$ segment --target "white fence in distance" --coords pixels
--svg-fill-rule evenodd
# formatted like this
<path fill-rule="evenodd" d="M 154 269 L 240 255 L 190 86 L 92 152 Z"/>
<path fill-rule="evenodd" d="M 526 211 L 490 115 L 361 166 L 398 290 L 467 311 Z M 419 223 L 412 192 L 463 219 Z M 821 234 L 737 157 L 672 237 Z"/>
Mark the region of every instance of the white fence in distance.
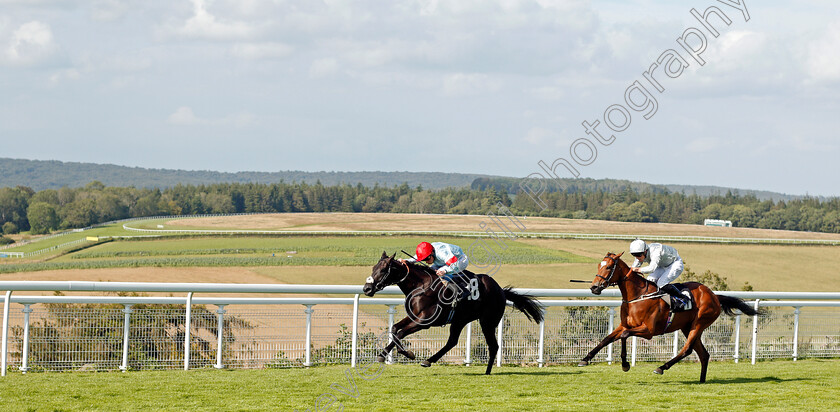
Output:
<path fill-rule="evenodd" d="M 254 368 L 308 366 L 370 360 L 384 343 L 391 325 L 404 315 L 400 290 L 390 287 L 380 293 L 398 298 L 359 298 L 362 286 L 340 285 L 274 285 L 102 282 L 0 282 L 0 290 L 7 290 L 3 304 L 2 371 L 69 370 L 184 369 L 199 367 Z M 715 360 L 798 359 L 804 357 L 840 357 L 840 293 L 774 292 L 719 292 L 750 300 L 751 304 L 770 309 L 770 317 L 722 316 L 704 335 L 704 341 Z M 616 325 L 619 300 L 572 300 L 544 299 L 594 297 L 585 289 L 521 289 L 517 291 L 537 295 L 548 309 L 543 324 L 530 323 L 519 311 L 508 310 L 498 329 L 501 345 L 497 364 L 537 365 L 577 362 Z M 481 364 L 487 361 L 487 348 L 476 322 L 463 332 L 460 344 L 441 360 L 445 363 Z M 631 362 L 667 360 L 681 345 L 682 336 L 671 334 L 648 341 L 631 339 Z M 421 360 L 443 346 L 449 328 L 433 328 L 406 339 Z M 93 292 L 158 292 L 187 293 L 182 297 L 111 296 L 22 296 L 13 292 L 50 290 Z M 311 298 L 195 297 L 194 293 L 271 293 L 350 294 L 349 298 Z M 613 347 L 606 348 L 595 361 L 611 362 L 617 357 Z M 406 359 L 396 354 L 389 363 L 409 363 Z M 604 295 L 615 298 L 618 290 L 606 290 Z M 78 305 L 108 305 L 97 307 L 82 307 Z"/>

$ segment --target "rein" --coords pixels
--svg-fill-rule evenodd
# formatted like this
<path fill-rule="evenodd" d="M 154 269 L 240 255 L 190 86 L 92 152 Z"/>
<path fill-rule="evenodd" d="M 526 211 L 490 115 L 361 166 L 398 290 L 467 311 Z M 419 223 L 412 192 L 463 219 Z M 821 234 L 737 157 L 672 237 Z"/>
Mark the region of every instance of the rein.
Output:
<path fill-rule="evenodd" d="M 393 260 L 388 263 L 388 269 L 386 275 L 382 278 L 380 282 L 378 282 L 376 290 L 379 291 L 390 285 L 397 285 L 401 283 L 407 279 L 410 274 L 410 268 L 407 262 L 403 261 L 399 262 L 404 265 L 406 269 L 406 273 L 403 278 L 398 281 L 391 283 L 387 283 L 388 279 L 391 277 L 391 273 L 392 265 Z"/>
<path fill-rule="evenodd" d="M 629 301 L 623 300 L 624 303 L 632 303 L 645 300 L 660 298 L 666 294 L 661 292 L 657 291 L 649 294 L 646 294 L 636 299 Z"/>

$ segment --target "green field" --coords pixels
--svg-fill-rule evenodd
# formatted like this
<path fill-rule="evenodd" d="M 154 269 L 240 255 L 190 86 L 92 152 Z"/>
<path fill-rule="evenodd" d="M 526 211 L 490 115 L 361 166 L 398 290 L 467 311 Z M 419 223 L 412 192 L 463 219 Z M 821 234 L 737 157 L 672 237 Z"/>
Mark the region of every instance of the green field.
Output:
<path fill-rule="evenodd" d="M 165 236 L 122 239 L 100 244 L 84 242 L 24 259 L 10 258 L 0 260 L 0 275 L 5 274 L 72 269 L 98 271 L 105 269 L 154 267 L 171 268 L 235 267 L 253 268 L 254 273 L 264 273 L 274 280 L 289 283 L 315 282 L 311 277 L 298 275 L 304 268 L 315 266 L 339 268 L 317 279 L 317 283 L 340 284 L 356 284 L 384 251 L 395 253 L 402 249 L 410 252 L 421 240 L 439 240 L 458 244 L 468 250 L 472 245 L 482 241 L 497 253 L 495 260 L 500 269 L 493 274 L 500 283 L 539 288 L 563 288 L 580 286 L 568 283 L 569 279 L 591 279 L 594 265 L 608 251 L 625 251 L 629 242 L 613 240 L 539 239 L 505 240 L 505 249 L 491 239 L 461 238 L 452 237 L 429 239 L 418 236 L 374 236 L 186 235 L 162 233 Z M 748 284 L 756 290 L 840 291 L 840 279 L 825 263 L 840 260 L 840 246 L 716 244 L 682 242 L 675 244 L 688 267 L 699 275 L 708 270 L 726 277 L 729 290 L 740 290 Z M 137 236 L 139 232 L 125 231 L 120 223 L 31 243 L 9 251 L 34 251 L 90 236 Z M 364 229 L 405 229 L 403 221 L 388 216 L 366 216 Z M 293 227 L 296 220 L 322 222 L 337 218 L 332 215 L 302 214 L 284 223 Z M 133 226 L 155 227 L 168 219 L 132 221 Z M 491 260 L 477 248 L 469 252 L 474 263 Z M 452 216 L 429 216 L 430 222 L 443 226 Z M 677 227 L 672 235 L 686 235 L 694 226 L 685 225 Z M 609 231 L 608 222 L 591 221 L 595 230 Z M 637 224 L 641 233 L 660 228 L 655 224 Z M 240 229 L 248 230 L 250 221 L 244 220 Z M 195 281 L 191 279 L 173 279 L 173 281 Z M 472 269 L 478 272 L 483 270 L 473 265 Z"/>
<path fill-rule="evenodd" d="M 158 267 L 196 267 L 303 266 L 369 266 L 376 262 L 383 251 L 393 253 L 399 250 L 413 251 L 415 245 L 425 239 L 416 237 L 307 237 L 223 236 L 219 237 L 190 237 L 117 240 L 88 246 L 76 246 L 77 250 L 70 248 L 59 255 L 34 262 L 20 262 L 12 261 L 0 266 L 0 273 L 65 269 L 92 269 L 153 266 Z M 566 263 L 595 263 L 597 260 L 570 253 L 520 242 L 510 242 L 508 249 L 498 262 L 507 265 Z M 474 250 L 471 257 L 476 262 L 487 261 L 487 256 L 479 250 Z M 454 243 L 461 243 L 466 239 L 444 238 L 439 240 Z"/>
<path fill-rule="evenodd" d="M 436 366 L 428 369 L 416 365 L 375 367 L 356 371 L 346 366 L 321 367 L 309 369 L 209 370 L 112 373 L 64 373 L 12 374 L 0 380 L 0 397 L 4 410 L 14 411 L 93 410 L 319 410 L 315 405 L 320 398 L 322 410 L 375 411 L 408 410 L 412 411 L 473 410 L 479 411 L 624 410 L 750 411 L 755 410 L 838 410 L 840 406 L 840 360 L 805 360 L 796 362 L 761 362 L 755 365 L 714 362 L 710 365 L 708 382 L 698 384 L 699 363 L 682 362 L 661 376 L 652 374 L 655 364 L 638 364 L 625 374 L 618 365 L 597 364 L 584 368 L 561 366 L 543 368 L 527 367 L 495 367 L 492 376 L 483 376 L 483 367 Z"/>

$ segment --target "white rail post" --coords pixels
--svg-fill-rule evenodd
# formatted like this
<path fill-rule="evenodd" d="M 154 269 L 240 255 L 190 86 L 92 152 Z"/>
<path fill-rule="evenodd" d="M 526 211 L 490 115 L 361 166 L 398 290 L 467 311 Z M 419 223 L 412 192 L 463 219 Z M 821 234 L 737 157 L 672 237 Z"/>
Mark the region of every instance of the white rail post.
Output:
<path fill-rule="evenodd" d="M 611 333 L 614 329 L 614 325 L 615 309 L 611 306 L 608 311 L 609 315 L 608 316 L 608 328 Z M 608 365 L 611 365 L 613 360 L 613 343 L 609 343 L 607 347 L 607 356 L 606 360 L 608 363 Z"/>
<path fill-rule="evenodd" d="M 191 307 L 193 295 L 193 292 L 189 292 L 187 298 L 186 304 L 185 325 L 184 355 L 184 370 L 189 370 L 190 355 L 191 321 Z"/>
<path fill-rule="evenodd" d="M 357 329 L 358 319 L 359 299 L 360 295 L 356 293 L 354 298 L 353 315 L 352 335 L 351 352 L 351 367 L 355 367 L 357 358 Z"/>
<path fill-rule="evenodd" d="M 30 327 L 29 323 L 30 317 L 30 313 L 33 312 L 29 304 L 24 304 L 24 309 L 21 310 L 24 314 L 24 334 L 23 347 L 22 364 L 19 369 L 24 373 L 25 373 L 29 370 L 28 365 L 29 345 Z"/>
<path fill-rule="evenodd" d="M 396 305 L 388 305 L 389 308 L 387 312 L 389 320 L 388 323 L 388 331 L 387 329 L 388 337 L 388 345 L 393 341 L 393 336 L 392 331 L 394 323 L 394 316 L 397 312 Z M 388 351 L 386 358 L 386 364 L 393 364 L 393 358 L 392 351 Z"/>
<path fill-rule="evenodd" d="M 224 369 L 223 362 L 224 334 L 224 324 L 225 304 L 218 304 L 216 314 L 217 312 L 217 345 L 216 362 L 213 368 L 219 369 Z"/>
<path fill-rule="evenodd" d="M 751 363 L 754 365 L 756 361 L 757 337 L 758 321 L 758 315 L 754 315 L 753 318 L 752 344 L 751 351 Z M 760 299 L 756 299 L 754 304 L 754 308 L 757 312 L 758 310 Z"/>
<path fill-rule="evenodd" d="M 2 371 L 0 371 L 0 376 L 5 376 L 7 367 L 7 338 L 9 322 L 9 314 L 10 298 L 12 293 L 11 289 L 5 293 L 3 316 L 2 333 L 2 352 L 0 365 L 2 365 Z"/>
<path fill-rule="evenodd" d="M 465 366 L 470 366 L 471 362 L 471 344 L 472 332 L 471 328 L 472 322 L 468 322 L 466 326 L 466 342 L 465 357 Z"/>
<path fill-rule="evenodd" d="M 735 363 L 739 363 L 740 343 L 740 335 L 741 319 L 741 315 L 739 314 L 735 316 L 735 340 L 734 355 L 733 355 Z"/>
<path fill-rule="evenodd" d="M 632 338 L 631 349 L 631 366 L 635 366 L 636 362 L 637 346 L 637 336 L 633 336 Z"/>
<path fill-rule="evenodd" d="M 504 317 L 504 313 L 498 325 L 497 330 L 497 340 L 499 348 L 498 349 L 496 359 L 496 366 L 501 367 L 502 362 L 503 342 L 503 335 Z"/>
<path fill-rule="evenodd" d="M 544 367 L 544 338 L 545 322 L 544 318 L 540 323 L 539 349 L 538 362 L 538 367 Z"/>
<path fill-rule="evenodd" d="M 119 368 L 123 372 L 127 371 L 128 365 L 129 339 L 130 315 L 133 311 L 132 308 L 132 304 L 124 304 L 124 308 L 123 311 L 124 315 L 123 336 L 122 362 Z"/>
<path fill-rule="evenodd" d="M 798 345 L 799 323 L 800 311 L 801 307 L 794 307 L 794 326 L 793 349 L 793 361 L 797 361 L 798 357 Z"/>
<path fill-rule="evenodd" d="M 673 340 L 673 357 L 675 357 L 677 356 L 679 347 L 678 346 L 679 341 L 678 340 L 679 336 L 678 335 L 679 331 L 675 331 L 674 333 Z"/>
<path fill-rule="evenodd" d="M 312 314 L 314 311 L 312 308 L 313 305 L 305 305 L 307 309 L 303 310 L 306 315 L 305 347 L 305 355 L 304 366 L 312 366 L 311 355 L 311 336 L 312 318 Z"/>

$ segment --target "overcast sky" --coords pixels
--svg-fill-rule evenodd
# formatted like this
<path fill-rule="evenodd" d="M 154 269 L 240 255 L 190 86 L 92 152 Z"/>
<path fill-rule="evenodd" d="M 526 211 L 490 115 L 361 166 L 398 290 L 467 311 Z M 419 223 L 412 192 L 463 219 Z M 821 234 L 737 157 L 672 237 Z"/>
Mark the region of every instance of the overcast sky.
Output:
<path fill-rule="evenodd" d="M 840 196 L 840 3 L 834 0 L 770 1 L 744 0 L 750 21 L 740 9 L 717 1 L 437 0 L 229 0 L 118 1 L 0 0 L 0 157 L 104 163 L 155 168 L 231 171 L 429 171 L 475 173 L 524 177 L 562 157 L 570 160 L 570 144 L 587 135 L 581 123 L 600 121 L 599 131 L 609 138 L 603 115 L 615 103 L 628 107 L 624 91 L 638 80 L 656 101 L 656 112 L 631 110 L 631 122 L 608 147 L 589 136 L 599 154 L 588 166 L 576 165 L 581 177 L 630 179 L 644 182 L 727 186 L 799 194 Z M 681 54 L 688 66 L 677 78 L 656 75 L 664 91 L 657 91 L 642 74 L 669 48 Z M 676 41 L 689 28 L 701 29 L 708 39 L 701 66 Z M 720 36 L 715 38 L 689 13 L 693 7 L 702 13 L 716 5 L 732 23 L 709 17 Z M 579 158 L 592 157 L 586 146 L 578 146 Z"/>

